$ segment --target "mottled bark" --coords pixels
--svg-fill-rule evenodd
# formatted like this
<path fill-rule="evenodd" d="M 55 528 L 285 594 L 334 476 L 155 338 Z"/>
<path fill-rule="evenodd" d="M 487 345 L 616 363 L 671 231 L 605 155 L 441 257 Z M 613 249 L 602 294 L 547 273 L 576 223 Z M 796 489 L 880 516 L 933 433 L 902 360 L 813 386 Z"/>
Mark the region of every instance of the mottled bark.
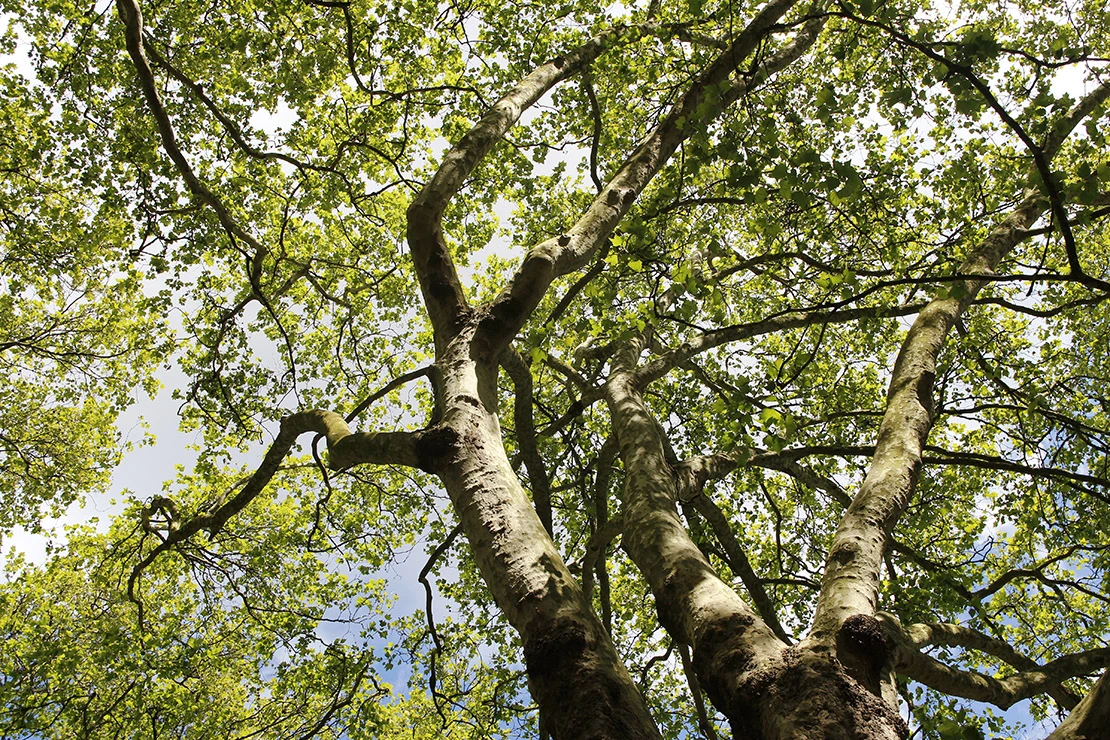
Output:
<path fill-rule="evenodd" d="M 882 555 L 894 526 L 910 501 L 919 472 L 925 443 L 933 423 L 933 386 L 936 363 L 951 328 L 988 281 L 970 279 L 957 282 L 923 309 L 907 333 L 895 363 L 888 392 L 886 408 L 870 470 L 841 521 L 829 552 L 810 639 L 836 651 L 850 667 L 860 663 L 852 653 L 852 643 L 839 639 L 842 624 L 855 615 L 873 615 L 878 607 L 878 589 Z M 990 275 L 1002 259 L 1030 234 L 1029 230 L 1049 205 L 1043 192 L 1032 189 L 971 253 L 958 270 L 961 275 Z M 1103 85 L 1085 98 L 1055 125 L 1044 151 L 1050 160 L 1070 131 L 1108 97 L 1110 86 Z M 853 669 L 853 674 L 867 683 L 871 678 Z"/>
<path fill-rule="evenodd" d="M 1061 725 L 1046 740 L 1110 740 L 1110 673 L 1104 673 L 1099 679 L 1089 693 L 1069 715 Z"/>
<path fill-rule="evenodd" d="M 558 740 L 577 738 L 655 738 L 660 737 L 644 701 L 621 662 L 606 631 L 556 549 L 512 469 L 505 452 L 494 401 L 496 367 L 484 367 L 471 359 L 473 331 L 464 331 L 448 344 L 440 360 L 444 417 L 440 425 L 440 443 L 418 451 L 422 465 L 438 474 L 448 491 L 468 539 L 475 560 L 499 608 L 521 636 L 531 691 L 539 706 L 543 728 Z"/>
<path fill-rule="evenodd" d="M 675 508 L 680 476 L 668 462 L 662 433 L 640 393 L 634 370 L 643 344 L 633 341 L 616 354 L 605 392 L 624 463 L 626 479 L 622 515 L 625 523 L 622 545 L 647 580 L 655 599 L 660 621 L 676 641 L 691 646 L 696 677 L 716 707 L 728 717 L 736 738 L 904 738 L 908 730 L 897 713 L 847 673 L 839 661 L 826 651 L 800 646 L 787 647 L 757 613 L 718 575 L 689 536 Z M 885 661 L 881 628 L 849 624 L 849 637 L 870 648 L 880 668 Z"/>

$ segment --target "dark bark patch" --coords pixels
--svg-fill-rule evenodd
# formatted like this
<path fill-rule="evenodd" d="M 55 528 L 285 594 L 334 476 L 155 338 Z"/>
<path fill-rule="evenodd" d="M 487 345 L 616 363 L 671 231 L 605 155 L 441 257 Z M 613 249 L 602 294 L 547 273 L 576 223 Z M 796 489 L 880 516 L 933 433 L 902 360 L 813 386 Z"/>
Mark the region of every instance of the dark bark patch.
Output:
<path fill-rule="evenodd" d="M 467 404 L 477 408 L 483 408 L 481 401 L 477 398 L 473 396 L 469 395 L 461 395 L 457 397 L 459 401 Z"/>
<path fill-rule="evenodd" d="M 697 675 L 714 701 L 731 702 L 736 678 L 751 672 L 754 668 L 754 651 L 747 645 L 746 634 L 754 623 L 754 618 L 748 615 L 734 614 L 716 621 L 698 636 L 693 652 L 693 661 Z"/>
<path fill-rule="evenodd" d="M 524 653 L 530 691 L 541 707 L 541 726 L 555 740 L 658 740 L 653 728 L 637 710 L 643 703 L 634 688 L 613 669 L 613 656 L 601 654 L 596 638 L 586 623 L 572 618 L 562 618 L 535 630 L 533 636 L 525 640 Z"/>
<path fill-rule="evenodd" d="M 858 543 L 850 540 L 847 540 L 839 544 L 830 554 L 831 559 L 841 565 L 845 565 L 855 558 L 860 551 L 860 547 Z"/>
<path fill-rule="evenodd" d="M 571 236 L 564 234 L 559 237 L 557 242 L 560 247 L 565 247 L 569 245 L 571 241 Z"/>
<path fill-rule="evenodd" d="M 870 691 L 877 695 L 881 694 L 881 680 L 882 670 L 888 659 L 889 647 L 881 623 L 872 616 L 857 613 L 846 619 L 837 634 L 837 654 L 847 671 Z"/>
<path fill-rule="evenodd" d="M 908 736 L 908 728 L 896 711 L 849 676 L 840 662 L 831 656 L 793 646 L 783 651 L 780 660 L 770 661 L 742 677 L 733 703 L 723 710 L 730 720 L 735 737 L 760 739 L 768 738 L 798 740 L 893 740 Z"/>
<path fill-rule="evenodd" d="M 919 403 L 932 418 L 933 410 L 933 399 L 932 395 L 935 379 L 935 373 L 931 371 L 926 371 L 921 374 L 920 380 L 917 385 L 917 392 Z"/>
<path fill-rule="evenodd" d="M 567 668 L 580 662 L 583 654 L 587 647 L 586 631 L 584 625 L 574 620 L 559 620 L 549 628 L 528 641 L 523 648 L 528 675 L 537 679 L 565 672 Z"/>
<path fill-rule="evenodd" d="M 442 300 L 452 298 L 456 296 L 456 285 L 445 277 L 437 276 L 429 280 L 429 292 L 434 299 Z"/>
<path fill-rule="evenodd" d="M 457 456 L 460 438 L 458 432 L 451 427 L 444 426 L 428 429 L 418 434 L 415 444 L 415 449 L 418 467 L 426 472 L 434 473 L 454 460 Z"/>

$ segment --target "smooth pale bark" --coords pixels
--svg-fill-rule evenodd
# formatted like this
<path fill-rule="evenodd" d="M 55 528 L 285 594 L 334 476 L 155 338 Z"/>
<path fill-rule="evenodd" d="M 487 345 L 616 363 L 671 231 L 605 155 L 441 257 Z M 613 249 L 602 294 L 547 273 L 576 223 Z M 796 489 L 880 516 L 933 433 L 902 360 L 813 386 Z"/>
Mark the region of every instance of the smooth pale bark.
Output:
<path fill-rule="evenodd" d="M 1046 740 L 1110 740 L 1110 673 L 1104 673 L 1089 693 L 1069 715 L 1061 725 Z"/>
<path fill-rule="evenodd" d="M 480 161 L 504 136 L 524 112 L 559 82 L 580 72 L 604 50 L 607 44 L 620 36 L 622 31 L 616 29 L 592 39 L 567 54 L 542 64 L 505 94 L 459 142 L 448 151 L 433 177 L 414 198 L 407 211 L 407 238 L 425 304 L 434 329 L 437 351 L 444 349 L 448 341 L 460 330 L 469 306 L 448 249 L 442 226 L 442 218 L 451 200 Z"/>
<path fill-rule="evenodd" d="M 483 366 L 471 359 L 473 332 L 465 330 L 447 345 L 438 363 L 441 375 L 441 405 L 446 411 L 435 435 L 417 448 L 421 466 L 436 473 L 442 479 L 462 524 L 476 563 L 496 602 L 521 637 L 531 691 L 540 708 L 542 728 L 557 740 L 577 738 L 656 738 L 660 737 L 645 703 L 620 660 L 607 633 L 550 538 L 507 459 L 496 412 L 496 367 Z"/>
<path fill-rule="evenodd" d="M 854 614 L 874 614 L 878 606 L 878 587 L 882 553 L 891 529 L 909 501 L 919 471 L 924 444 L 933 423 L 933 386 L 936 362 L 951 327 L 964 312 L 986 281 L 962 281 L 961 297 L 947 296 L 933 300 L 920 312 L 904 339 L 890 382 L 886 408 L 869 472 L 840 524 L 829 553 L 814 625 L 813 638 L 830 642 L 845 619 Z M 989 274 L 1004 255 L 1025 238 L 1024 233 L 1039 217 L 1048 203 L 1039 193 L 1032 193 L 992 232 L 972 258 L 962 265 L 959 272 Z"/>

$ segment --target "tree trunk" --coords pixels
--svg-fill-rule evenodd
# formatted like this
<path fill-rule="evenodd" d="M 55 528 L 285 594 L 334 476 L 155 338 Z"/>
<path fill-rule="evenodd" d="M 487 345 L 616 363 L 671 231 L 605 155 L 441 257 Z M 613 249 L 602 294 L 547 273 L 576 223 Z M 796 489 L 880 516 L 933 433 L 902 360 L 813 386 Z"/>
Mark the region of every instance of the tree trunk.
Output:
<path fill-rule="evenodd" d="M 734 737 L 764 740 L 855 738 L 902 740 L 909 732 L 901 717 L 869 687 L 852 678 L 831 650 L 815 643 L 787 647 L 735 591 L 720 578 L 687 533 L 675 506 L 678 484 L 674 467 L 668 463 L 661 430 L 637 388 L 635 369 L 643 343 L 634 340 L 617 352 L 605 393 L 626 470 L 623 546 L 651 586 L 661 623 L 676 641 L 692 646 L 696 677 L 716 707 L 729 718 Z M 872 620 L 848 620 L 843 641 L 854 646 L 851 652 L 879 669 L 887 660 L 881 626 Z"/>
<path fill-rule="evenodd" d="M 441 375 L 441 406 L 445 413 L 436 435 L 418 450 L 422 466 L 437 473 L 445 485 L 468 538 L 474 558 L 498 606 L 521 636 L 531 693 L 539 705 L 542 729 L 558 740 L 655 739 L 660 737 L 644 700 L 617 655 L 611 639 L 563 561 L 525 493 L 506 455 L 496 412 L 495 391 L 496 363 L 475 361 L 471 356 L 473 331 L 465 329 L 449 344 L 438 364 Z"/>
<path fill-rule="evenodd" d="M 1110 673 L 1104 673 L 1084 699 L 1075 708 L 1057 730 L 1050 735 L 1047 740 L 1110 740 L 1110 677 Z"/>

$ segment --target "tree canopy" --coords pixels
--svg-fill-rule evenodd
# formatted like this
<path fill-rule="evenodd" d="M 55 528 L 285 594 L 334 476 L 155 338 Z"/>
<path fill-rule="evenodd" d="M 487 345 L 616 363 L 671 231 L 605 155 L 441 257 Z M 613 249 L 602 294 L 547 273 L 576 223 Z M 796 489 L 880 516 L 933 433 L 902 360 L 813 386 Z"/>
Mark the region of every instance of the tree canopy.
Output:
<path fill-rule="evenodd" d="M 0 53 L 29 57 L 0 67 L 0 534 L 38 526 L 79 499 L 106 495 L 127 442 L 115 425 L 121 413 L 173 376 L 181 426 L 199 440 L 195 463 L 150 473 L 162 488 L 122 492 L 124 511 L 107 524 L 74 526 L 41 564 L 12 555 L 0 593 L 0 733 L 7 737 L 264 738 L 516 737 L 589 738 L 972 738 L 1021 734 L 1012 706 L 1058 727 L 1053 738 L 1107 737 L 1110 720 L 1110 570 L 1110 11 L 1105 0 L 876 0 L 453 2 L 341 0 L 115 0 L 114 4 L 0 0 Z"/>

